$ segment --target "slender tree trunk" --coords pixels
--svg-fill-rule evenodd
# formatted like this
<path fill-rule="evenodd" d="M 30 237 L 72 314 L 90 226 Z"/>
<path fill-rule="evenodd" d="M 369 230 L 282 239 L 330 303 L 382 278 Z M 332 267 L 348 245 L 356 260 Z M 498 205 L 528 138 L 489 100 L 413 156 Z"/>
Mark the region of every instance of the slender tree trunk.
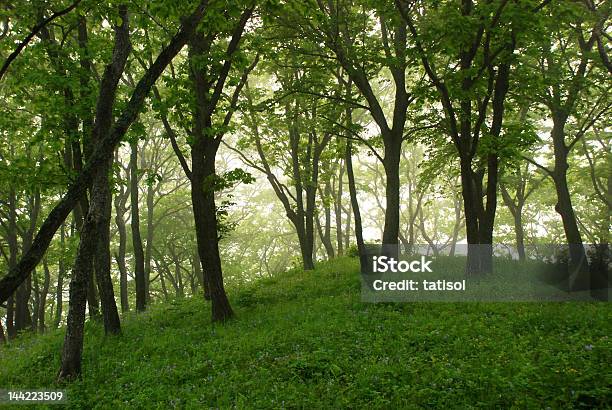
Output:
<path fill-rule="evenodd" d="M 45 259 L 43 260 L 44 276 L 44 280 L 43 285 L 41 291 L 40 299 L 38 307 L 38 329 L 39 333 L 44 333 L 46 330 L 46 325 L 45 316 L 47 296 L 49 292 L 50 282 L 51 277 L 49 267 Z"/>
<path fill-rule="evenodd" d="M 451 246 L 449 256 L 453 257 L 456 251 L 456 247 L 461 226 L 461 203 L 459 199 L 459 201 L 455 200 L 455 204 L 454 208 L 455 212 L 455 222 L 451 240 Z"/>
<path fill-rule="evenodd" d="M 146 195 L 147 213 L 146 218 L 147 228 L 145 250 L 145 292 L 147 299 L 147 303 L 150 303 L 150 290 L 151 267 L 152 251 L 154 236 L 154 222 L 153 218 L 154 214 L 154 190 L 152 184 L 147 185 L 147 197 Z"/>
<path fill-rule="evenodd" d="M 29 302 L 31 291 L 31 277 L 29 277 L 19 287 L 15 293 L 14 298 L 14 317 L 12 326 L 9 328 L 16 333 L 27 329 L 31 327 L 31 318 L 29 310 Z M 9 247 L 9 266 L 16 266 L 19 251 L 17 221 L 17 197 L 14 187 L 11 187 L 9 192 L 8 205 L 8 223 L 9 227 L 7 231 L 7 240 Z M 25 253 L 28 245 L 24 242 L 27 240 L 24 236 L 22 246 Z M 10 333 L 8 337 L 13 337 Z"/>
<path fill-rule="evenodd" d="M 128 286 L 128 280 L 126 260 L 127 233 L 126 226 L 121 205 L 115 201 L 116 207 L 116 212 L 115 221 L 117 226 L 119 237 L 119 245 L 115 257 L 120 274 L 120 301 L 122 314 L 129 311 Z"/>
<path fill-rule="evenodd" d="M 345 160 L 351 204 L 353 212 L 355 237 L 359 255 L 361 273 L 366 273 L 368 270 L 368 258 L 362 231 L 362 223 L 359 204 L 358 200 L 354 174 L 352 160 L 352 141 L 347 138 L 346 145 Z M 349 115 L 349 123 L 351 123 L 350 118 L 350 111 L 348 111 Z"/>
<path fill-rule="evenodd" d="M 526 256 L 524 242 L 524 232 L 522 220 L 522 207 L 518 207 L 516 213 L 513 218 L 514 222 L 516 241 L 517 250 L 519 257 L 519 261 L 526 261 Z"/>
<path fill-rule="evenodd" d="M 330 232 L 325 232 L 324 228 L 322 227 L 318 217 L 315 217 L 315 224 L 320 237 L 321 241 L 324 246 L 327 256 L 328 260 L 334 258 L 334 251 L 330 236 L 329 237 Z"/>
<path fill-rule="evenodd" d="M 343 163 L 340 163 L 340 168 L 338 178 L 338 189 L 334 198 L 334 206 L 336 226 L 337 252 L 338 256 L 342 256 L 344 252 L 343 243 L 342 213 L 342 203 L 343 187 L 344 165 Z"/>
<path fill-rule="evenodd" d="M 62 224 L 60 228 L 60 240 L 61 254 L 58 263 L 58 276 L 56 288 L 56 310 L 55 315 L 54 328 L 58 328 L 60 326 L 62 317 L 63 309 L 63 282 L 65 275 L 65 263 L 64 259 L 65 247 L 65 224 Z"/>
<path fill-rule="evenodd" d="M 41 301 L 41 290 L 37 273 L 34 271 L 32 275 L 32 286 L 33 294 L 31 306 L 32 306 L 32 315 L 30 319 L 31 326 L 30 329 L 32 331 L 37 331 L 38 329 L 39 312 L 39 308 Z"/>
<path fill-rule="evenodd" d="M 16 197 L 14 188 L 12 186 L 9 191 L 9 213 L 7 235 L 7 239 L 9 250 L 9 269 L 12 269 L 17 263 L 18 252 L 17 231 Z M 13 339 L 17 334 L 18 328 L 15 322 L 15 296 L 14 294 L 8 299 L 7 310 L 7 335 L 9 339 Z M 21 285 L 18 290 L 21 289 Z"/>
<path fill-rule="evenodd" d="M 146 308 L 146 293 L 144 257 L 143 247 L 140 230 L 139 200 L 138 181 L 138 150 L 137 143 L 131 143 L 130 171 L 130 182 L 131 212 L 131 225 L 135 264 L 134 271 L 136 286 L 136 309 L 143 312 Z"/>
<path fill-rule="evenodd" d="M 344 249 L 348 249 L 350 246 L 350 240 L 352 233 L 351 217 L 352 211 L 352 207 L 350 201 L 349 202 L 348 207 L 349 208 L 345 210 L 346 218 L 346 226 L 344 230 Z"/>
<path fill-rule="evenodd" d="M 329 259 L 335 258 L 335 254 L 331 238 L 331 209 L 330 205 L 331 195 L 331 185 L 329 179 L 325 183 L 324 193 L 322 198 L 324 210 L 325 220 L 325 225 L 323 229 L 321 229 L 321 240 L 326 250 Z M 316 222 L 319 223 L 318 217 Z M 341 244 L 338 249 L 342 248 Z"/>

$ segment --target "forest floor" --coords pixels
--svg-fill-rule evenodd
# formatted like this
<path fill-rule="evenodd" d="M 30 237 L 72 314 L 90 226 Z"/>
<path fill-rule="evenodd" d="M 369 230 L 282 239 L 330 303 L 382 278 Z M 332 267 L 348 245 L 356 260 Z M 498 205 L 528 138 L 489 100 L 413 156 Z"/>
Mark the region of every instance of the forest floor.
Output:
<path fill-rule="evenodd" d="M 227 324 L 211 326 L 209 304 L 200 298 L 186 299 L 152 306 L 147 313 L 124 316 L 122 336 L 105 338 L 100 323 L 87 323 L 82 379 L 62 387 L 55 384 L 63 335 L 62 329 L 40 336 L 23 338 L 0 350 L 0 388 L 66 388 L 69 408 L 231 408 L 513 408 L 604 408 L 612 406 L 612 308 L 609 303 L 433 303 L 367 304 L 361 302 L 357 259 L 341 258 L 320 265 L 313 273 L 295 270 L 237 289 L 229 289 L 237 317 Z"/>

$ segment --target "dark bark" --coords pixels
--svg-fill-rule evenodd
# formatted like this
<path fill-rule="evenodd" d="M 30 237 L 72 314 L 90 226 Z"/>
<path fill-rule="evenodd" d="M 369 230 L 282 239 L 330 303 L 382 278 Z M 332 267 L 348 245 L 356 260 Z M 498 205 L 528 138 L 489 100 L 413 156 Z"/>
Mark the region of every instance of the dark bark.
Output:
<path fill-rule="evenodd" d="M 39 282 L 39 278 L 37 273 L 35 269 L 32 275 L 32 288 L 33 296 L 31 299 L 32 315 L 30 319 L 30 331 L 38 331 L 39 310 L 41 294 L 41 288 Z"/>
<path fill-rule="evenodd" d="M 85 318 L 85 303 L 88 284 L 91 284 L 91 274 L 95 266 L 97 271 L 95 276 L 102 301 L 102 310 L 106 335 L 120 333 L 120 323 L 115 301 L 110 272 L 110 224 L 111 200 L 108 176 L 114 148 L 93 172 L 89 209 L 82 228 L 79 246 L 73 270 L 73 275 L 70 285 L 70 295 L 66 333 L 62 354 L 62 361 L 58 379 L 62 380 L 75 378 L 81 374 L 81 358 L 83 346 L 83 334 Z M 96 109 L 96 117 L 92 132 L 91 140 L 92 146 L 100 147 L 111 128 L 113 117 L 112 113 L 119 79 L 123 72 L 128 55 L 130 51 L 127 6 L 119 5 L 119 14 L 122 24 L 115 29 L 115 44 L 111 63 L 105 69 L 101 83 Z"/>
<path fill-rule="evenodd" d="M 101 164 L 94 176 L 91 191 L 91 198 L 90 209 L 96 208 L 98 236 L 94 261 L 96 279 L 100 296 L 105 330 L 105 334 L 118 334 L 121 330 L 120 321 L 115 299 L 111 275 L 110 230 L 112 200 L 109 177 L 111 171 L 112 157 Z M 119 16 L 121 20 L 121 25 L 115 28 L 115 42 L 111 64 L 106 66 L 101 82 L 91 140 L 92 145 L 100 145 L 104 136 L 108 134 L 112 126 L 113 112 L 118 84 L 124 70 L 131 47 L 129 36 L 129 24 L 127 6 L 121 5 L 119 9 Z"/>
<path fill-rule="evenodd" d="M 131 222 L 132 240 L 134 252 L 134 275 L 136 286 L 136 309 L 139 311 L 145 311 L 147 302 L 145 276 L 145 262 L 143 246 L 140 229 L 139 197 L 138 182 L 138 147 L 137 143 L 131 143 L 130 170 L 130 187 L 131 209 Z"/>
<path fill-rule="evenodd" d="M 58 275 L 56 287 L 56 292 L 55 296 L 56 298 L 54 328 L 58 328 L 60 326 L 63 310 L 63 283 L 65 275 L 65 262 L 64 258 L 65 250 L 65 224 L 62 224 L 60 228 L 60 248 L 61 252 L 58 263 Z"/>
<path fill-rule="evenodd" d="M 350 201 L 349 201 L 348 205 L 348 209 L 344 209 L 344 207 L 342 207 L 343 210 L 346 215 L 345 217 L 346 225 L 344 229 L 344 249 L 349 249 L 351 240 L 350 239 L 353 233 L 352 230 L 352 219 L 351 217 L 352 213 L 352 209 Z"/>
<path fill-rule="evenodd" d="M 100 220 L 97 245 L 94 261 L 95 267 L 95 277 L 99 292 L 105 330 L 105 334 L 118 334 L 121 330 L 120 320 L 116 303 L 111 275 L 110 231 L 111 213 L 111 196 L 108 175 L 110 171 L 110 167 L 101 167 L 92 187 L 92 202 L 90 208 L 95 206 L 100 208 Z M 93 204 L 93 198 L 98 198 L 98 194 L 94 192 L 100 190 L 99 197 L 100 204 Z"/>
<path fill-rule="evenodd" d="M 116 146 L 122 139 L 130 126 L 137 117 L 151 88 L 166 67 L 187 42 L 203 15 L 207 4 L 205 0 L 200 2 L 195 12 L 184 20 L 179 31 L 157 58 L 154 64 L 145 73 L 134 89 L 130 100 L 110 132 L 96 148 L 83 170 L 70 185 L 67 191 L 59 202 L 51 211 L 43 223 L 30 248 L 21 258 L 18 264 L 5 275 L 0 281 L 0 303 L 5 302 L 21 283 L 29 277 L 30 273 L 40 260 L 48 247 L 55 233 L 82 196 L 92 181 L 95 171 L 106 161 L 111 158 Z"/>
<path fill-rule="evenodd" d="M 198 280 L 198 283 L 202 286 L 204 293 L 205 300 L 210 300 L 210 294 L 208 288 L 205 284 L 202 266 L 197 248 L 196 249 L 192 257 L 192 263 L 195 274 Z"/>
<path fill-rule="evenodd" d="M 215 202 L 215 187 L 217 183 L 215 164 L 216 154 L 224 133 L 209 135 L 212 128 L 212 118 L 223 91 L 227 77 L 232 65 L 232 58 L 239 46 L 245 27 L 253 12 L 254 6 L 250 5 L 244 10 L 237 22 L 226 50 L 225 60 L 218 75 L 213 79 L 208 77 L 212 74 L 200 64 L 194 64 L 194 59 L 206 57 L 210 51 L 211 37 L 214 33 L 204 36 L 203 34 L 195 36 L 190 43 L 189 54 L 191 65 L 191 75 L 195 97 L 195 104 L 193 116 L 193 141 L 191 145 L 191 197 L 195 223 L 198 252 L 204 272 L 204 281 L 211 297 L 212 322 L 224 322 L 234 315 L 225 291 L 219 248 L 219 239 L 217 215 L 217 208 Z M 224 119 L 224 124 L 228 125 L 236 106 L 239 93 L 254 65 L 251 65 L 244 73 L 233 94 L 229 109 Z"/>
<path fill-rule="evenodd" d="M 45 315 L 46 307 L 47 296 L 49 291 L 51 277 L 49 267 L 45 260 L 43 260 L 44 276 L 44 280 L 42 288 L 40 292 L 37 315 L 38 315 L 38 329 L 39 333 L 44 333 L 46 329 Z"/>
<path fill-rule="evenodd" d="M 150 304 L 150 295 L 151 267 L 152 251 L 154 236 L 154 208 L 155 204 L 154 199 L 154 188 L 152 184 L 147 185 L 146 203 L 147 207 L 146 220 L 146 240 L 144 252 L 145 252 L 144 256 L 145 286 L 145 294 L 147 298 L 147 304 Z"/>
<path fill-rule="evenodd" d="M 513 218 L 517 252 L 520 261 L 526 260 L 526 256 L 524 242 L 524 232 L 522 218 L 523 208 L 526 199 L 524 194 L 525 182 L 526 181 L 520 180 L 517 187 L 516 202 L 513 199 L 504 184 L 500 185 L 503 199 L 505 204 L 508 208 Z"/>
<path fill-rule="evenodd" d="M 15 325 L 18 331 L 27 329 L 36 330 L 36 326 L 33 326 L 32 318 L 33 316 L 30 311 L 30 299 L 32 291 L 32 280 L 30 276 L 16 292 Z M 37 188 L 34 193 L 28 196 L 27 206 L 30 220 L 28 228 L 22 232 L 22 246 L 23 252 L 27 252 L 31 245 L 41 207 L 41 199 L 40 192 Z M 33 314 L 37 314 L 36 310 L 34 310 Z"/>
<path fill-rule="evenodd" d="M 345 167 L 341 160 L 339 166 L 338 183 L 338 187 L 337 191 L 334 196 L 334 206 L 336 226 L 336 230 L 337 252 L 338 256 L 342 256 L 344 252 L 342 220 L 342 206 L 343 184 L 343 179 Z"/>
<path fill-rule="evenodd" d="M 216 177 L 215 168 L 215 158 L 218 145 L 213 139 L 201 135 L 192 145 L 192 164 L 191 195 L 196 231 L 198 254 L 203 263 L 205 283 L 211 299 L 213 321 L 226 321 L 234 315 L 224 288 L 222 270 L 218 244 L 218 226 L 214 193 L 214 185 Z"/>
<path fill-rule="evenodd" d="M 566 238 L 569 249 L 570 263 L 570 272 L 576 275 L 575 278 L 570 278 L 570 285 L 572 288 L 579 289 L 585 286 L 587 281 L 586 274 L 588 271 L 588 262 L 576 218 L 567 181 L 567 172 L 569 165 L 567 160 L 569 149 L 565 143 L 565 134 L 564 130 L 567 116 L 563 114 L 557 113 L 553 115 L 553 126 L 551 134 L 555 159 L 554 168 L 552 176 L 557 196 L 557 202 L 554 208 L 561 217 Z"/>
<path fill-rule="evenodd" d="M 390 141 L 385 144 L 385 157 L 383 163 L 386 177 L 385 194 L 386 201 L 385 208 L 385 219 L 382 242 L 384 246 L 390 246 L 389 250 L 393 251 L 393 247 L 397 247 L 399 236 L 400 214 L 400 187 L 399 168 L 401 149 L 401 136 L 390 137 L 386 138 Z"/>
<path fill-rule="evenodd" d="M 324 185 L 324 190 L 322 194 L 320 194 L 323 206 L 325 221 L 325 225 L 321 227 L 318 217 L 315 217 L 315 219 L 321 240 L 325 248 L 328 258 L 331 259 L 335 257 L 335 254 L 331 239 L 331 209 L 330 202 L 332 199 L 331 183 L 328 177 Z"/>
<path fill-rule="evenodd" d="M 114 199 L 115 211 L 115 221 L 117 228 L 119 239 L 118 249 L 115 254 L 115 258 L 120 274 L 120 303 L 122 313 L 129 312 L 128 285 L 128 276 L 126 260 L 127 232 L 125 216 L 128 210 L 126 205 L 127 201 L 130 197 L 130 191 L 129 165 L 126 171 L 127 175 L 127 185 L 120 184 L 120 189 Z M 118 172 L 117 179 L 121 180 L 121 176 Z"/>
<path fill-rule="evenodd" d="M 119 246 L 115 257 L 120 274 L 120 304 L 122 313 L 129 312 L 128 287 L 128 280 L 126 260 L 127 231 L 125 221 L 122 214 L 117 213 L 115 218 L 118 230 L 119 238 Z"/>
<path fill-rule="evenodd" d="M 83 344 L 83 335 L 85 318 L 86 296 L 88 284 L 90 276 L 89 272 L 93 267 L 92 263 L 95 253 L 98 237 L 98 228 L 101 217 L 98 213 L 99 209 L 93 204 L 97 203 L 92 196 L 92 205 L 89 210 L 81 231 L 81 236 L 70 284 L 70 292 L 66 331 L 62 352 L 61 363 L 58 379 L 63 380 L 73 379 L 81 374 L 81 363 Z"/>
<path fill-rule="evenodd" d="M 351 205 L 353 211 L 355 236 L 360 262 L 361 273 L 366 273 L 368 270 L 368 259 L 365 244 L 363 238 L 362 223 L 359 204 L 358 200 L 352 161 L 352 141 L 347 138 L 345 157 L 346 168 Z"/>
<path fill-rule="evenodd" d="M 7 329 L 7 338 L 10 340 L 14 338 L 17 334 L 14 326 L 14 298 L 12 295 L 8 298 L 7 303 L 6 325 Z"/>
<path fill-rule="evenodd" d="M 325 249 L 328 260 L 334 258 L 334 249 L 329 235 L 330 233 L 329 229 L 327 228 L 328 224 L 325 229 L 321 225 L 321 223 L 318 217 L 315 217 L 315 223 L 318 233 L 319 233 L 319 237 Z"/>

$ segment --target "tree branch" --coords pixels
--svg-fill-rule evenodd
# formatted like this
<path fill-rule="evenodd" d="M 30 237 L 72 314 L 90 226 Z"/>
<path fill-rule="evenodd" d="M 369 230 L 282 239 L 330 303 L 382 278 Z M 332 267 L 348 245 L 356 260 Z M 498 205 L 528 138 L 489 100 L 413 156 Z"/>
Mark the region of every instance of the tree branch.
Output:
<path fill-rule="evenodd" d="M 30 33 L 21 41 L 17 47 L 8 57 L 0 70 L 0 80 L 4 76 L 10 65 L 17 57 L 34 37 L 48 24 L 55 19 L 64 15 L 68 13 L 78 6 L 81 0 L 77 0 L 66 8 L 60 11 L 54 13 L 33 27 Z"/>

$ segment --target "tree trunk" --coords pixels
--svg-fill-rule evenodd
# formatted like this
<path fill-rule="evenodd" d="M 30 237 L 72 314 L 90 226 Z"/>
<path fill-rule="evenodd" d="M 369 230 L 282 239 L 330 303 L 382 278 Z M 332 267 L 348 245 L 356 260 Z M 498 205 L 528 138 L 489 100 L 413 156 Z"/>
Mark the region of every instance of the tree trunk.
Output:
<path fill-rule="evenodd" d="M 192 262 L 195 273 L 197 277 L 198 281 L 202 287 L 204 292 L 204 296 L 205 300 L 210 300 L 210 293 L 205 283 L 202 265 L 198 251 L 196 246 L 195 252 L 192 257 Z"/>
<path fill-rule="evenodd" d="M 344 230 L 344 249 L 348 249 L 350 246 L 350 239 L 352 234 L 351 217 L 352 211 L 352 207 L 350 202 L 349 200 L 348 209 L 343 209 L 346 215 L 346 226 Z"/>
<path fill-rule="evenodd" d="M 78 377 L 81 373 L 81 365 L 83 344 L 86 298 L 88 283 L 90 276 L 89 272 L 93 266 L 92 262 L 95 255 L 99 222 L 102 216 L 98 213 L 104 211 L 97 208 L 98 202 L 92 197 L 92 202 L 81 231 L 81 237 L 70 284 L 70 295 L 65 339 L 62 351 L 61 366 L 58 376 L 58 380 L 69 380 Z"/>
<path fill-rule="evenodd" d="M 317 228 L 321 242 L 324 246 L 328 260 L 334 258 L 334 251 L 330 236 L 328 231 L 327 234 L 321 225 L 321 224 L 317 216 L 315 219 L 315 224 Z"/>
<path fill-rule="evenodd" d="M 386 179 L 385 194 L 386 199 L 385 214 L 385 218 L 382 241 L 383 247 L 387 247 L 391 253 L 390 257 L 397 254 L 399 241 L 400 201 L 400 187 L 399 168 L 401 149 L 401 138 L 397 138 L 393 137 L 393 143 L 385 143 L 385 150 L 384 167 Z M 386 138 L 391 140 L 391 137 Z"/>
<path fill-rule="evenodd" d="M 38 327 L 39 312 L 39 308 L 41 300 L 41 290 L 37 273 L 34 271 L 32 275 L 32 287 L 33 293 L 32 302 L 31 307 L 32 305 L 32 315 L 30 319 L 31 326 L 30 329 L 32 331 L 37 331 Z"/>
<path fill-rule="evenodd" d="M 93 178 L 91 190 L 90 208 L 96 208 L 95 215 L 97 219 L 96 224 L 98 235 L 94 258 L 95 276 L 100 296 L 102 309 L 105 334 L 117 334 L 121 332 L 120 321 L 115 299 L 111 275 L 110 229 L 112 206 L 112 198 L 109 177 L 113 163 L 112 154 L 100 164 Z M 106 135 L 110 133 L 113 120 L 113 109 L 115 104 L 117 88 L 125 67 L 131 48 L 129 33 L 129 21 L 128 10 L 126 4 L 120 4 L 118 8 L 119 22 L 115 27 L 115 39 L 111 63 L 106 66 L 100 84 L 100 89 L 96 107 L 96 114 L 91 135 L 91 141 L 92 147 L 101 145 Z"/>
<path fill-rule="evenodd" d="M 343 244 L 342 213 L 342 203 L 343 187 L 344 165 L 343 163 L 340 163 L 340 168 L 338 178 L 338 189 L 334 198 L 334 206 L 336 226 L 337 252 L 338 256 L 342 256 L 344 252 Z"/>
<path fill-rule="evenodd" d="M 65 263 L 64 259 L 65 247 L 65 224 L 62 224 L 60 228 L 60 240 L 61 254 L 58 263 L 58 276 L 56 288 L 56 299 L 54 328 L 60 327 L 63 310 L 63 282 L 65 274 Z"/>
<path fill-rule="evenodd" d="M 146 220 L 147 228 L 146 237 L 144 270 L 145 268 L 145 292 L 147 300 L 147 303 L 150 303 L 150 287 L 151 267 L 152 251 L 154 236 L 154 225 L 153 221 L 154 211 L 154 190 L 152 184 L 148 184 L 146 197 L 147 211 Z"/>
<path fill-rule="evenodd" d="M 526 256 L 524 242 L 524 232 L 522 220 L 522 207 L 518 207 L 516 213 L 513 218 L 514 220 L 514 224 L 516 240 L 517 251 L 519 256 L 520 261 L 526 261 Z"/>
<path fill-rule="evenodd" d="M 325 217 L 325 224 L 324 228 L 320 230 L 320 234 L 321 240 L 325 248 L 329 259 L 335 258 L 335 254 L 331 239 L 331 209 L 330 205 L 331 195 L 331 185 L 329 179 L 327 179 L 322 197 L 323 204 Z M 319 223 L 318 217 L 315 222 Z M 342 248 L 341 243 L 338 249 Z"/>
<path fill-rule="evenodd" d="M 221 262 L 218 244 L 218 231 L 216 209 L 214 194 L 214 185 L 216 180 L 215 161 L 218 143 L 210 137 L 200 135 L 192 146 L 192 163 L 191 194 L 199 256 L 203 266 L 204 276 L 204 281 L 209 290 L 212 308 L 212 321 L 222 322 L 228 320 L 234 315 L 224 288 Z"/>
<path fill-rule="evenodd" d="M 10 340 L 16 337 L 16 331 L 14 325 L 14 297 L 10 296 L 7 301 L 6 328 L 7 326 L 7 338 Z"/>
<path fill-rule="evenodd" d="M 569 270 L 569 287 L 573 290 L 582 290 L 588 288 L 588 262 L 571 200 L 567 179 L 567 171 L 569 167 L 567 160 L 569 150 L 565 144 L 565 137 L 564 128 L 567 117 L 556 114 L 553 114 L 553 128 L 551 132 L 553 143 L 555 162 L 553 173 L 553 180 L 557 196 L 557 202 L 555 209 L 562 219 L 564 230 L 569 251 Z"/>
<path fill-rule="evenodd" d="M 126 226 L 121 207 L 116 200 L 116 212 L 115 221 L 117 226 L 119 237 L 119 245 L 115 257 L 120 274 L 120 301 L 122 314 L 129 311 L 128 286 L 128 280 L 126 260 L 127 233 Z"/>
<path fill-rule="evenodd" d="M 46 329 L 45 315 L 47 296 L 49 292 L 50 282 L 51 277 L 49 268 L 46 260 L 43 260 L 44 276 L 44 280 L 39 300 L 38 309 L 38 329 L 39 333 L 44 333 Z"/>
<path fill-rule="evenodd" d="M 136 285 L 136 309 L 143 312 L 146 308 L 146 293 L 144 257 L 143 247 L 140 230 L 139 200 L 138 181 L 138 148 L 137 143 L 131 143 L 130 170 L 130 183 L 131 213 L 131 223 L 132 237 L 134 252 L 134 273 Z"/>
<path fill-rule="evenodd" d="M 31 291 L 31 279 L 29 278 L 21 284 L 15 293 L 14 298 L 14 307 L 11 326 L 6 326 L 11 330 L 10 339 L 18 332 L 28 329 L 31 325 L 31 318 L 29 310 L 29 302 Z M 17 220 L 17 196 L 14 187 L 11 186 L 9 191 L 8 206 L 8 219 L 7 240 L 9 248 L 9 267 L 13 267 L 16 265 L 19 251 Z M 27 251 L 27 243 L 22 243 L 23 252 Z M 25 242 L 25 236 L 22 241 Z"/>
<path fill-rule="evenodd" d="M 353 211 L 355 236 L 359 255 L 361 273 L 366 273 L 368 270 L 368 258 L 362 232 L 362 223 L 355 181 L 352 160 L 352 141 L 347 138 L 346 145 L 345 160 L 351 204 L 351 207 Z M 349 117 L 350 118 L 350 111 L 348 111 Z M 351 122 L 349 118 L 349 124 Z"/>
<path fill-rule="evenodd" d="M 93 202 L 94 197 L 101 202 L 96 205 L 100 211 L 99 215 L 100 219 L 97 243 L 94 261 L 96 273 L 95 276 L 97 282 L 100 298 L 102 310 L 104 326 L 106 334 L 119 334 L 121 330 L 120 321 L 115 299 L 113 286 L 110 272 L 111 266 L 110 241 L 111 203 L 111 195 L 108 174 L 110 171 L 110 160 L 105 167 L 101 167 L 97 175 L 94 179 L 92 190 L 92 203 L 90 207 L 94 206 Z"/>
<path fill-rule="evenodd" d="M 0 317 L 0 344 L 6 344 L 7 340 L 5 334 L 1 319 Z"/>
<path fill-rule="evenodd" d="M 18 251 L 17 226 L 16 199 L 15 189 L 11 186 L 9 192 L 9 199 L 8 203 L 9 207 L 9 213 L 7 235 L 7 241 L 9 249 L 9 269 L 13 269 L 17 263 Z M 18 329 L 15 322 L 15 295 L 12 293 L 7 306 L 7 335 L 9 339 L 13 339 L 16 336 Z"/>
<path fill-rule="evenodd" d="M 477 200 L 475 190 L 475 178 L 471 166 L 471 159 L 461 158 L 461 177 L 462 193 L 466 226 L 467 252 L 466 272 L 469 274 L 477 274 L 481 272 L 480 267 L 480 242 L 478 224 L 478 217 Z"/>

